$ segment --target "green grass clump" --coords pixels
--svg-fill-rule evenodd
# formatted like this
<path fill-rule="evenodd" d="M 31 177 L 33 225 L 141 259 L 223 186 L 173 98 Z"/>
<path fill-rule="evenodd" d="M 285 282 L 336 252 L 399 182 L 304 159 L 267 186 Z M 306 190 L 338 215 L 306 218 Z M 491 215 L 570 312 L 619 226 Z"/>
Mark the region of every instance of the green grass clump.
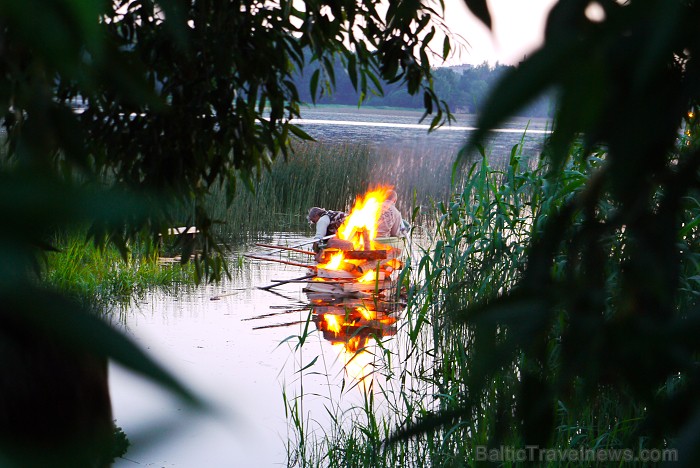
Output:
<path fill-rule="evenodd" d="M 151 288 L 158 287 L 168 289 L 182 284 L 194 284 L 194 271 L 191 264 L 170 263 L 166 264 L 160 263 L 157 250 L 146 243 L 132 247 L 126 259 L 122 257 L 118 250 L 110 245 L 100 249 L 84 239 L 84 235 L 75 233 L 58 236 L 54 243 L 58 251 L 46 253 L 46 268 L 42 279 L 49 285 L 65 292 L 84 303 L 109 308 L 126 303 L 142 295 Z"/>

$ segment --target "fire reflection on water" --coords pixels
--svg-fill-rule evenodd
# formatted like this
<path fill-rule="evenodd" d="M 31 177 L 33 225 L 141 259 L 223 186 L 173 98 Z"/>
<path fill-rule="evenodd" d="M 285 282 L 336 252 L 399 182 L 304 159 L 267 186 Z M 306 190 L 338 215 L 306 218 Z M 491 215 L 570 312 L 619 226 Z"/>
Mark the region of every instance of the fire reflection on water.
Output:
<path fill-rule="evenodd" d="M 322 333 L 323 338 L 331 343 L 344 367 L 345 374 L 356 382 L 358 387 L 367 392 L 371 387 L 372 381 L 374 355 L 371 349 L 375 340 L 396 334 L 396 328 L 397 316 L 400 312 L 401 307 L 397 304 L 374 300 L 360 301 L 356 299 L 346 299 L 339 302 L 331 298 L 317 298 L 312 301 L 312 311 L 317 329 Z"/>

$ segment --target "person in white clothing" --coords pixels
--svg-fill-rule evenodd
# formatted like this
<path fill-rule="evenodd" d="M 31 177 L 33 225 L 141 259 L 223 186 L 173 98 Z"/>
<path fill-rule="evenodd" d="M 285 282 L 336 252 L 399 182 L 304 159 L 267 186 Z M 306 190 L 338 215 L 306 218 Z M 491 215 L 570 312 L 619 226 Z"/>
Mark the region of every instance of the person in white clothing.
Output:
<path fill-rule="evenodd" d="M 379 238 L 386 237 L 398 237 L 402 235 L 403 220 L 401 214 L 395 205 L 397 198 L 397 194 L 394 190 L 390 190 L 387 195 L 387 197 L 382 206 L 379 218 L 377 224 L 377 232 L 376 236 Z"/>
<path fill-rule="evenodd" d="M 316 207 L 312 207 L 307 217 L 308 222 L 316 227 L 314 250 L 317 251 L 325 247 L 336 248 L 343 250 L 352 250 L 352 242 L 347 241 L 333 237 L 328 238 L 328 236 L 336 236 L 337 232 L 339 228 L 347 217 L 347 213 L 339 211 L 327 210 L 323 208 Z"/>

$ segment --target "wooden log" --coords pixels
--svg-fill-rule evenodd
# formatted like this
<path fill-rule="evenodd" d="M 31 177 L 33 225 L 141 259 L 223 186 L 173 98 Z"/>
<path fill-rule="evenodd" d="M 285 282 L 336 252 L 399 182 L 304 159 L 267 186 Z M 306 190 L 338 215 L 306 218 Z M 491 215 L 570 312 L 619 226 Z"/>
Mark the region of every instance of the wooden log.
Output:
<path fill-rule="evenodd" d="M 377 289 L 380 291 L 391 288 L 393 284 L 388 280 L 380 280 L 379 282 L 371 281 L 373 282 L 361 283 L 357 282 L 351 283 L 347 283 L 342 286 L 343 290 L 347 292 L 356 292 L 360 291 L 367 292 L 371 292 Z"/>
<path fill-rule="evenodd" d="M 344 250 L 343 253 L 344 259 L 353 260 L 381 260 L 387 258 L 387 250 L 369 250 L 365 251 L 349 250 Z M 336 254 L 340 250 L 332 249 L 327 249 L 322 252 L 320 263 L 327 263 L 332 255 Z"/>
<path fill-rule="evenodd" d="M 387 250 L 368 250 L 366 251 L 349 251 L 345 252 L 345 258 L 349 259 L 366 260 L 379 260 L 387 258 Z"/>
<path fill-rule="evenodd" d="M 279 281 L 276 282 L 270 285 L 263 287 L 258 287 L 258 289 L 264 290 L 268 290 L 274 287 L 275 287 L 279 286 L 283 284 L 291 283 L 311 278 L 315 276 L 314 274 L 309 274 L 302 277 L 287 280 Z"/>
<path fill-rule="evenodd" d="M 351 282 L 315 281 L 308 282 L 305 291 L 318 292 L 333 294 L 348 294 L 364 292 L 365 293 L 372 293 L 376 290 L 380 292 L 393 287 L 391 280 L 382 280 L 378 282 L 360 283 L 355 281 Z"/>
<path fill-rule="evenodd" d="M 403 269 L 403 262 L 395 258 L 388 258 L 390 259 L 385 259 L 357 261 L 353 262 L 364 272 L 377 269 L 384 270 L 391 267 L 391 271 Z"/>
<path fill-rule="evenodd" d="M 341 261 L 337 269 L 331 269 L 325 268 L 326 264 L 319 264 L 317 267 L 317 271 L 324 271 L 324 273 L 318 275 L 320 276 L 331 276 L 335 273 L 341 277 L 346 277 L 355 278 L 361 276 L 364 272 L 364 270 L 358 266 L 352 263 L 345 261 Z"/>
<path fill-rule="evenodd" d="M 313 283 L 314 284 L 334 285 L 343 284 L 353 283 L 353 281 L 345 280 L 329 280 L 325 281 L 318 281 L 308 282 L 310 281 L 303 282 L 308 285 Z"/>
<path fill-rule="evenodd" d="M 315 283 L 334 284 L 339 284 L 353 282 L 356 280 L 352 279 L 348 279 L 344 278 L 336 279 L 331 278 L 322 281 L 305 280 L 301 280 L 297 279 L 285 281 L 285 283 L 302 283 L 306 284 L 312 281 Z M 268 289 L 268 287 L 263 288 L 257 288 L 260 289 Z M 276 286 L 277 284 L 270 286 Z"/>
<path fill-rule="evenodd" d="M 323 278 L 349 278 L 353 279 L 358 277 L 359 275 L 355 273 L 342 270 L 334 270 L 326 269 L 322 267 L 318 267 L 316 271 L 318 277 Z"/>
<path fill-rule="evenodd" d="M 248 290 L 248 288 L 237 288 L 237 289 L 230 293 L 226 293 L 210 297 L 210 300 L 219 300 L 223 297 L 225 297 L 235 295 L 240 293 L 240 292 Z"/>
<path fill-rule="evenodd" d="M 285 323 L 276 324 L 253 327 L 252 329 L 255 330 L 272 328 L 285 327 L 306 323 L 306 319 L 301 321 L 296 321 Z"/>
<path fill-rule="evenodd" d="M 260 243 L 255 243 L 254 245 L 267 248 L 271 248 L 281 250 L 291 251 L 305 254 L 310 255 L 315 255 L 315 252 L 306 250 L 299 249 L 292 247 L 283 246 L 275 245 Z"/>
<path fill-rule="evenodd" d="M 346 295 L 351 294 L 344 291 L 341 285 L 321 282 L 309 282 L 303 290 L 307 292 L 326 294 L 333 295 Z"/>
<path fill-rule="evenodd" d="M 307 311 L 311 310 L 307 307 L 305 308 L 301 308 L 291 309 L 280 312 L 276 312 L 265 314 L 255 316 L 241 319 L 241 321 L 249 321 L 263 319 L 291 313 L 294 313 Z"/>
<path fill-rule="evenodd" d="M 288 261 L 275 258 L 262 256 L 258 255 L 248 254 L 244 254 L 245 257 L 254 259 L 274 262 L 291 265 L 295 266 L 304 267 L 315 269 L 317 266 L 298 262 Z"/>
<path fill-rule="evenodd" d="M 296 248 L 316 242 L 327 240 L 332 238 L 336 236 L 333 234 L 320 238 L 321 239 L 315 238 L 313 238 L 309 240 L 306 240 L 300 243 L 290 246 L 288 247 L 295 248 Z M 279 249 L 279 247 L 275 247 L 280 250 L 285 250 L 283 249 Z"/>

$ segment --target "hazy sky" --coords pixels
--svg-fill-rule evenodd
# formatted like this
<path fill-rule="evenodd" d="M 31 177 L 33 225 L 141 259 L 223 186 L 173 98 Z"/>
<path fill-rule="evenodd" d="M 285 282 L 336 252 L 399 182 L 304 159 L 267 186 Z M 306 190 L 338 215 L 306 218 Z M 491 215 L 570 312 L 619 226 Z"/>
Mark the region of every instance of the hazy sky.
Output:
<path fill-rule="evenodd" d="M 446 22 L 452 32 L 461 34 L 468 43 L 466 50 L 450 60 L 451 64 L 465 63 L 478 64 L 487 61 L 493 65 L 497 62 L 504 64 L 517 64 L 524 56 L 541 44 L 547 14 L 557 0 L 488 0 L 493 23 L 493 31 L 489 32 L 465 7 L 463 0 L 445 0 L 446 8 Z"/>

